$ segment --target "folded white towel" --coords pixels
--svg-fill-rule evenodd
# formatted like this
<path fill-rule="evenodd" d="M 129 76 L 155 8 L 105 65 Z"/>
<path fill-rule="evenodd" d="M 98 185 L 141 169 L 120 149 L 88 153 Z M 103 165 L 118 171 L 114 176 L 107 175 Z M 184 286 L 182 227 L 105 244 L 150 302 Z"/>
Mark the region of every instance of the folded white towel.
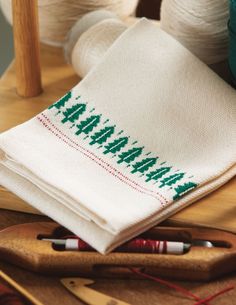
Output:
<path fill-rule="evenodd" d="M 84 80 L 53 105 L 29 121 L 0 135 L 0 183 L 34 206 L 72 231 L 102 253 L 106 253 L 125 241 L 158 223 L 172 214 L 220 186 L 236 174 L 236 92 L 173 38 L 146 20 L 142 20 L 122 34 L 109 51 L 100 64 L 91 71 Z"/>

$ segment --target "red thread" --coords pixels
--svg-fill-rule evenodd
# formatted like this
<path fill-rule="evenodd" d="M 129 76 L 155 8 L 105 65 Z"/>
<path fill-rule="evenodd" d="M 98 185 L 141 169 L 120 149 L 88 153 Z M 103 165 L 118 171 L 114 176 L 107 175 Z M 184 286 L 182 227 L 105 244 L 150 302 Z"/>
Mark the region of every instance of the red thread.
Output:
<path fill-rule="evenodd" d="M 65 135 L 58 129 L 56 128 L 54 124 L 50 122 L 58 132 L 62 134 L 62 136 L 66 137 L 67 138 L 78 147 L 82 148 L 78 149 L 70 144 L 69 142 L 64 139 L 57 133 L 50 128 L 45 121 L 44 122 L 41 118 L 37 117 L 38 120 L 50 131 L 69 146 L 79 151 L 86 156 L 95 162 L 107 171 L 120 180 L 139 192 L 147 195 L 152 197 L 156 199 L 163 205 L 163 202 L 159 201 L 161 200 L 155 196 L 144 191 L 142 191 L 138 189 L 137 188 L 126 181 L 122 179 L 122 178 L 115 174 L 110 170 L 109 170 L 96 160 L 97 159 L 109 166 L 112 170 L 116 172 L 127 180 L 128 180 L 132 183 L 145 190 L 147 190 L 122 174 L 100 158 L 99 158 L 91 152 L 84 148 L 79 145 Z M 165 199 L 165 200 L 167 204 L 167 199 L 158 193 L 156 193 L 150 190 L 146 191 L 151 192 L 160 196 Z M 96 158 L 93 158 L 86 153 L 80 150 L 82 149 L 89 153 L 90 154 L 91 154 Z M 46 116 L 42 114 L 45 118 L 49 121 L 49 120 Z"/>
<path fill-rule="evenodd" d="M 119 252 L 136 253 L 151 253 L 155 254 L 162 253 L 167 253 L 167 241 L 163 241 L 153 240 L 140 238 L 136 238 L 132 240 L 128 242 L 127 242 L 115 249 L 115 252 Z M 161 252 L 159 247 L 160 243 L 161 243 L 166 244 L 166 248 L 165 249 L 163 248 Z"/>
<path fill-rule="evenodd" d="M 163 249 L 162 251 L 165 255 L 167 252 L 167 241 L 163 241 Z"/>
<path fill-rule="evenodd" d="M 95 251 L 92 247 L 82 240 L 78 238 L 78 251 Z"/>
<path fill-rule="evenodd" d="M 83 147 L 74 141 L 62 132 L 59 128 L 54 125 L 46 115 L 42 113 L 41 115 L 45 118 L 48 122 L 49 123 L 62 135 L 69 140 L 74 144 L 84 150 L 88 153 L 92 155 L 100 161 L 107 165 L 109 167 L 110 167 L 116 172 L 123 177 L 128 180 L 142 189 L 152 193 L 156 194 L 162 198 L 167 203 L 168 203 L 167 199 L 160 193 L 159 192 L 155 192 L 140 185 L 134 181 L 130 179 L 126 176 L 125 176 L 120 172 L 114 168 L 108 163 L 94 154 L 94 153 Z"/>
<path fill-rule="evenodd" d="M 197 296 L 186 289 L 178 285 L 174 284 L 170 282 L 157 277 L 152 276 L 142 272 L 137 269 L 133 268 L 130 268 L 130 270 L 134 273 L 143 277 L 154 281 L 164 285 L 170 288 L 174 289 L 178 292 L 182 293 L 184 295 L 192 298 L 197 301 L 201 301 L 201 299 Z M 205 303 L 206 305 L 208 304 L 206 303 Z"/>
<path fill-rule="evenodd" d="M 159 254 L 160 248 L 160 241 L 157 241 L 156 244 L 156 250 Z"/>
<path fill-rule="evenodd" d="M 80 152 L 84 155 L 89 158 L 103 168 L 112 175 L 117 178 L 121 181 L 128 185 L 132 188 L 136 190 L 141 193 L 145 194 L 152 197 L 156 199 L 162 204 L 163 204 L 160 200 L 160 199 L 153 195 L 140 190 L 131 184 L 124 180 L 120 177 L 112 172 L 112 171 L 108 169 L 100 163 L 94 158 L 93 158 L 86 153 L 79 149 L 75 147 L 68 142 L 64 139 L 57 133 L 50 128 L 47 124 L 47 123 L 42 120 L 43 119 L 38 118 L 39 121 L 50 131 L 56 136 L 69 146 L 75 149 Z"/>
<path fill-rule="evenodd" d="M 201 300 L 201 301 L 196 302 L 198 303 L 194 303 L 194 305 L 198 305 L 203 304 L 207 302 L 211 301 L 215 298 L 226 293 L 227 292 L 234 289 L 236 287 L 233 285 L 230 286 L 225 288 L 216 293 L 211 296 L 207 297 L 206 298 Z"/>
<path fill-rule="evenodd" d="M 123 244 L 115 249 L 114 252 L 138 253 L 152 253 L 156 254 L 161 253 L 166 254 L 168 253 L 167 249 L 168 243 L 167 241 L 163 241 L 148 239 L 137 237 Z M 77 236 L 73 235 L 67 235 L 62 237 L 63 240 L 68 239 L 74 239 L 78 240 L 78 251 L 97 251 Z M 160 248 L 159 246 L 161 242 L 162 243 L 167 246 L 163 246 L 162 250 L 160 252 Z"/>
<path fill-rule="evenodd" d="M 227 292 L 234 289 L 236 287 L 233 285 L 229 286 L 218 292 L 214 294 L 203 299 L 192 293 L 188 290 L 181 286 L 174 284 L 170 282 L 157 277 L 152 276 L 140 271 L 140 270 L 133 268 L 129 268 L 132 272 L 139 275 L 143 277 L 154 281 L 164 285 L 170 288 L 172 288 L 186 296 L 190 297 L 196 300 L 197 302 L 193 304 L 196 305 L 203 305 L 201 304 L 209 305 L 209 303 L 208 302 L 213 300 L 215 298 L 226 293 Z"/>

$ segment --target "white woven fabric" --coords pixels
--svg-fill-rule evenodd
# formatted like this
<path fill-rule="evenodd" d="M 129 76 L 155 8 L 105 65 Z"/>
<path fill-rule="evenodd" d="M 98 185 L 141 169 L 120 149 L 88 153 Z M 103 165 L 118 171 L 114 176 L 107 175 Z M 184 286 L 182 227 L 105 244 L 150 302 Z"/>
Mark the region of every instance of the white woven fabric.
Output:
<path fill-rule="evenodd" d="M 161 221 L 170 215 L 217 188 L 236 174 L 236 92 L 222 80 L 204 64 L 170 36 L 151 23 L 143 19 L 120 36 L 105 56 L 101 63 L 88 74 L 85 79 L 51 107 L 27 122 L 0 135 L 0 183 L 34 206 L 72 231 L 102 253 L 108 252 L 118 245 Z"/>

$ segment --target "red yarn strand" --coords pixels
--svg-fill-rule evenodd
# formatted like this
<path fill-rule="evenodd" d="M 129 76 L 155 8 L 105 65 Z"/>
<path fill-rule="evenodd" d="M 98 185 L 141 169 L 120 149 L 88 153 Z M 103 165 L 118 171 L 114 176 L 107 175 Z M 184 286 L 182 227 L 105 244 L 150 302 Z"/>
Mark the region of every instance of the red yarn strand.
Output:
<path fill-rule="evenodd" d="M 190 297 L 195 300 L 197 301 L 201 301 L 201 298 L 200 298 L 192 293 L 186 289 L 178 285 L 174 284 L 170 282 L 157 277 L 152 276 L 142 272 L 136 269 L 132 268 L 129 269 L 133 272 L 143 277 L 154 281 L 164 285 L 170 288 L 174 289 L 178 292 L 183 294 L 184 295 Z M 206 300 L 206 302 L 204 302 L 205 305 L 209 305 Z M 201 304 L 203 304 L 202 302 Z"/>
<path fill-rule="evenodd" d="M 152 276 L 142 272 L 134 268 L 130 268 L 130 270 L 134 273 L 139 275 L 143 277 L 154 281 L 167 286 L 167 287 L 175 289 L 177 292 L 181 293 L 186 296 L 190 297 L 198 301 L 193 305 L 203 305 L 201 304 L 209 305 L 208 301 L 209 302 L 216 298 L 217 297 L 222 295 L 234 289 L 235 287 L 236 286 L 232 285 L 223 289 L 216 293 L 203 299 L 202 299 L 181 286 L 174 284 L 170 282 L 157 277 Z"/>
<path fill-rule="evenodd" d="M 234 289 L 236 287 L 233 285 L 231 286 L 230 286 L 214 294 L 213 295 L 201 300 L 201 301 L 196 302 L 198 303 L 194 303 L 194 305 L 198 305 L 203 304 L 206 302 L 212 301 L 214 299 L 219 296 L 224 294 L 229 291 Z"/>

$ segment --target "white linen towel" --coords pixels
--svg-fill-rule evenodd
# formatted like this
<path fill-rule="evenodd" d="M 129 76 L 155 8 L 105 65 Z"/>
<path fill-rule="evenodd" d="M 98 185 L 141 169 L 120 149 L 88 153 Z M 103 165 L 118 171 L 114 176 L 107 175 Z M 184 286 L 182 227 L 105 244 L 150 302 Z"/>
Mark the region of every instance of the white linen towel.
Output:
<path fill-rule="evenodd" d="M 198 59 L 173 38 L 145 19 L 143 19 L 122 34 L 106 54 L 102 62 L 89 73 L 84 80 L 53 105 L 29 121 L 0 135 L 0 183 L 32 205 L 69 229 L 102 253 L 106 253 L 133 236 L 137 235 L 225 183 L 236 174 L 236 92 Z"/>

